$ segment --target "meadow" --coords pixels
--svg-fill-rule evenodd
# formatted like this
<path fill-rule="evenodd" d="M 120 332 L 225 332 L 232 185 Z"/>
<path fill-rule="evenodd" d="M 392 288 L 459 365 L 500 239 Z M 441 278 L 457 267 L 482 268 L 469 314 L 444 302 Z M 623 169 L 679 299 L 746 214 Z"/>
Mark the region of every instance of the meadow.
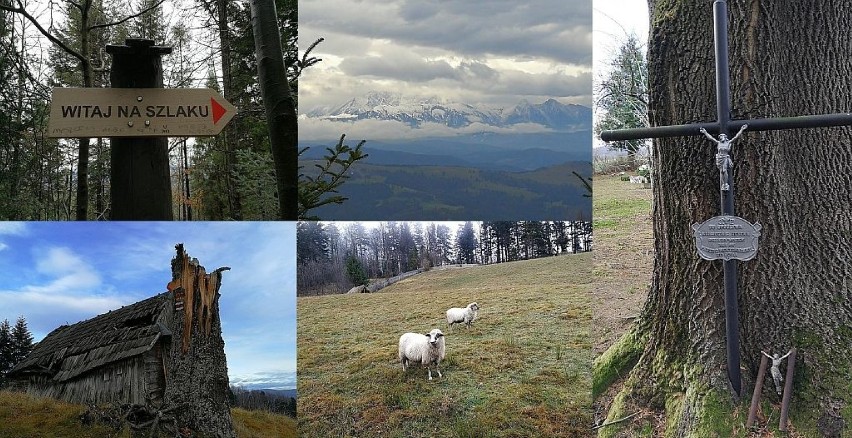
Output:
<path fill-rule="evenodd" d="M 430 270 L 397 283 L 376 293 L 303 297 L 298 299 L 299 429 L 300 437 L 337 437 L 360 436 L 406 437 L 448 436 L 455 437 L 564 437 L 587 436 L 591 433 L 591 307 L 588 295 L 591 284 L 592 254 L 588 253 L 482 266 Z M 426 332 L 439 327 L 446 335 L 446 359 L 441 363 L 442 377 L 428 382 L 425 369 L 416 366 L 404 373 L 397 357 L 398 338 L 404 332 Z M 463 307 L 476 300 L 482 308 L 472 328 L 457 326 L 448 330 L 444 313 L 448 307 Z"/>
<path fill-rule="evenodd" d="M 130 438 L 136 436 L 150 437 L 148 430 L 132 434 L 129 427 L 125 426 L 119 430 L 97 423 L 89 425 L 83 425 L 79 417 L 87 410 L 86 406 L 68 403 L 48 398 L 39 398 L 16 392 L 0 391 L 0 437 L 29 438 Z M 289 416 L 239 409 L 232 409 L 232 419 L 238 438 L 295 438 L 297 434 L 297 421 Z M 155 436 L 166 436 L 166 433 Z"/>

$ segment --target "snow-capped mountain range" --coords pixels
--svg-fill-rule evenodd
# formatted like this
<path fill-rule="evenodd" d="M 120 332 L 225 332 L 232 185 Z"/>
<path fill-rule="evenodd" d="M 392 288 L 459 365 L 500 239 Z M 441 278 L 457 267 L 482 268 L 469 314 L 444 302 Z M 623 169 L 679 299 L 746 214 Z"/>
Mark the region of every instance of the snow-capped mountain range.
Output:
<path fill-rule="evenodd" d="M 549 99 L 539 104 L 532 104 L 524 100 L 511 108 L 450 102 L 446 102 L 434 97 L 426 99 L 406 97 L 396 93 L 382 92 L 371 92 L 363 97 L 357 97 L 337 107 L 317 108 L 307 113 L 307 117 L 338 121 L 375 120 L 393 120 L 402 122 L 412 127 L 418 127 L 425 123 L 436 123 L 452 128 L 461 128 L 477 123 L 489 126 L 503 128 L 522 123 L 532 123 L 542 125 L 552 130 L 567 132 L 588 129 L 592 127 L 592 111 L 588 107 L 572 104 L 563 104 L 553 99 Z"/>

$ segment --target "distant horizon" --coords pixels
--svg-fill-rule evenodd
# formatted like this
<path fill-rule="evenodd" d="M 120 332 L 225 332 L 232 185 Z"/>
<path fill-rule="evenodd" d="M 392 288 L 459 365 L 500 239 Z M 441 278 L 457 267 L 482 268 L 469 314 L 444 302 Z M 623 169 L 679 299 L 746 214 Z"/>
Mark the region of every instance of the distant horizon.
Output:
<path fill-rule="evenodd" d="M 483 102 L 473 102 L 450 98 L 442 97 L 436 95 L 416 94 L 406 94 L 398 92 L 388 92 L 373 90 L 358 95 L 352 95 L 352 97 L 343 99 L 338 104 L 322 105 L 312 107 L 306 111 L 300 111 L 300 115 L 311 117 L 310 114 L 318 112 L 320 110 L 326 110 L 342 106 L 349 102 L 359 98 L 365 98 L 374 94 L 389 94 L 396 95 L 407 100 L 417 101 L 419 103 L 425 103 L 431 100 L 436 100 L 440 104 L 444 105 L 451 104 L 463 104 L 467 105 L 506 109 L 515 107 L 525 102 L 534 105 L 539 105 L 551 100 L 556 101 L 563 105 L 573 105 L 591 109 L 593 105 L 573 102 L 566 102 L 558 97 L 537 96 L 538 100 L 525 97 L 521 97 L 514 103 L 502 103 L 498 104 Z"/>
<path fill-rule="evenodd" d="M 467 135 L 490 134 L 504 135 L 527 134 L 552 134 L 585 131 L 575 124 L 592 126 L 592 108 L 585 105 L 561 102 L 557 97 L 540 96 L 540 102 L 523 98 L 510 105 L 476 104 L 449 99 L 434 104 L 435 97 L 424 97 L 420 98 L 399 93 L 368 94 L 353 97 L 333 105 L 318 107 L 299 115 L 299 141 L 338 140 L 341 134 L 346 134 L 348 140 L 356 144 L 361 140 L 373 141 L 433 138 L 453 138 Z M 537 108 L 557 107 L 550 115 L 556 115 L 556 111 L 573 112 L 588 112 L 588 120 L 576 119 L 573 124 L 551 126 L 531 121 L 493 124 L 494 120 L 510 115 L 525 104 Z M 448 110 L 471 115 L 470 123 L 454 127 L 439 121 L 422 118 L 424 106 L 438 105 Z M 363 111 L 374 108 L 378 111 L 388 110 L 393 115 L 402 114 L 405 119 L 390 117 L 377 117 L 359 118 L 334 115 L 352 103 Z M 420 121 L 418 126 L 410 126 L 409 115 Z M 379 103 L 385 99 L 395 101 L 392 105 Z M 351 112 L 343 110 L 341 114 L 353 115 L 359 111 Z M 486 115 L 488 120 L 478 119 L 476 115 Z"/>

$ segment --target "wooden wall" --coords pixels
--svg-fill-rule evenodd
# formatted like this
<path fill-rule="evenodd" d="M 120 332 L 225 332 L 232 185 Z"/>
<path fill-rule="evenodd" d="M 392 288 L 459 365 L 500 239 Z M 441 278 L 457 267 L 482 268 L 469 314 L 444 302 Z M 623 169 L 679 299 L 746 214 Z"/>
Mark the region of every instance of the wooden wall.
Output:
<path fill-rule="evenodd" d="M 108 403 L 113 402 L 160 406 L 165 384 L 163 375 L 161 343 L 157 343 L 153 349 L 141 355 L 107 365 L 65 382 L 56 382 L 44 377 L 32 377 L 28 383 L 27 392 L 34 395 L 51 397 L 74 403 Z"/>

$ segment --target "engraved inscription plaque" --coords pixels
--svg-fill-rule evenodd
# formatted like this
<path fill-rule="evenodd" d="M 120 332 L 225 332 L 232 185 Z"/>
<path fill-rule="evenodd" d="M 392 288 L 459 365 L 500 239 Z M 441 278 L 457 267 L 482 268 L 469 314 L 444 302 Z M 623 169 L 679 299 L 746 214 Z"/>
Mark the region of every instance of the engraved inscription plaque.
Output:
<path fill-rule="evenodd" d="M 736 216 L 724 215 L 711 218 L 700 224 L 694 223 L 692 227 L 696 241 L 696 247 L 701 258 L 707 260 L 715 260 L 719 259 L 728 260 L 734 259 L 744 261 L 750 260 L 755 257 L 758 247 L 758 239 L 762 226 L 758 223 L 752 224 L 746 220 Z"/>

